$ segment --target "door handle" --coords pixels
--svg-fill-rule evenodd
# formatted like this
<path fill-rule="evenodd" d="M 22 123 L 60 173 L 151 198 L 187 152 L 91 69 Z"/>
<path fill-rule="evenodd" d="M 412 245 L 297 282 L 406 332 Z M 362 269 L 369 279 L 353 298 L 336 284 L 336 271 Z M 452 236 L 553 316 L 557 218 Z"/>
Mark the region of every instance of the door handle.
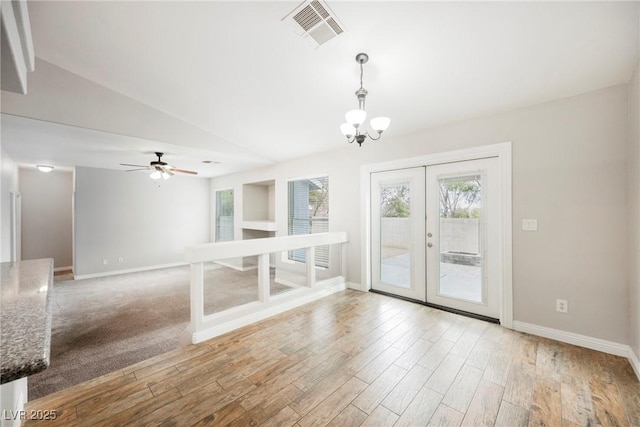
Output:
<path fill-rule="evenodd" d="M 427 243 L 427 247 L 429 247 L 429 248 L 433 247 L 433 243 L 429 242 Z"/>
<path fill-rule="evenodd" d="M 428 232 L 427 235 L 427 237 L 431 237 L 434 235 L 430 232 Z"/>

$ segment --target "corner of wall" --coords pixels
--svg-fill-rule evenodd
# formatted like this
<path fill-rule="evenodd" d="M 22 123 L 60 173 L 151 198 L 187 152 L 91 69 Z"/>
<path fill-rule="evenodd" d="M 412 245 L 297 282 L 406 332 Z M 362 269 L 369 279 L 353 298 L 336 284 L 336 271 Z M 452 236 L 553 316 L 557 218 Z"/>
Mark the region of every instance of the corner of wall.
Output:
<path fill-rule="evenodd" d="M 628 270 L 627 274 L 629 303 L 629 343 L 631 348 L 629 360 L 640 379 L 640 362 L 638 356 L 640 352 L 640 222 L 639 218 L 640 213 L 640 86 L 640 60 L 636 65 L 628 86 L 627 97 L 628 106 L 627 133 L 628 142 L 627 149 L 627 225 L 629 238 L 628 245 Z"/>
<path fill-rule="evenodd" d="M 359 291 L 365 291 L 362 286 L 361 284 L 352 282 L 347 282 L 346 285 L 348 289 Z"/>

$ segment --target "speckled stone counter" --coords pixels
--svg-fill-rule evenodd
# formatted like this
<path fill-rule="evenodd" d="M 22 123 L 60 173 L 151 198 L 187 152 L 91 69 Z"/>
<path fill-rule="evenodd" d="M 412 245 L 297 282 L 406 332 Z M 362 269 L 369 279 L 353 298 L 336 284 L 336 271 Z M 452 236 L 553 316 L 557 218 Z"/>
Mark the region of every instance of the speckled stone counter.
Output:
<path fill-rule="evenodd" d="M 37 373 L 48 367 L 49 363 L 51 335 L 51 295 L 53 283 L 53 259 L 40 259 L 24 261 L 1 263 L 0 304 L 0 385 Z"/>

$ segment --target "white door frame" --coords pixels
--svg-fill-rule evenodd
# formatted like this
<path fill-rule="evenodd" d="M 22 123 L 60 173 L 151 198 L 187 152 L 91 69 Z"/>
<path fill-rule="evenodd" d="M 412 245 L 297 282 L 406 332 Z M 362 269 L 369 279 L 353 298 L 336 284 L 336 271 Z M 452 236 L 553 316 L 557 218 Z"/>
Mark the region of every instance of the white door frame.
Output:
<path fill-rule="evenodd" d="M 441 153 L 436 153 L 361 166 L 361 252 L 361 290 L 366 291 L 371 289 L 371 203 L 371 173 L 397 169 L 432 165 L 444 163 L 479 159 L 489 157 L 498 157 L 502 178 L 501 187 L 502 191 L 499 214 L 500 229 L 501 233 L 498 258 L 501 272 L 499 283 L 500 307 L 500 324 L 508 329 L 513 329 L 513 298 L 512 265 L 512 167 L 511 142 L 505 142 L 485 146 L 481 146 Z"/>

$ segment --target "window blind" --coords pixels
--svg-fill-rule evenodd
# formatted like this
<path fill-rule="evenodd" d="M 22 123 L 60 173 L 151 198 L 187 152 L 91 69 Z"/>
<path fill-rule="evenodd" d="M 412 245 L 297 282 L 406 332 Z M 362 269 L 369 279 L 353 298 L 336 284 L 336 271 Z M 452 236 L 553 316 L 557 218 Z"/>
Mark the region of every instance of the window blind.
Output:
<path fill-rule="evenodd" d="M 220 242 L 234 240 L 234 200 L 233 189 L 216 191 L 216 226 L 215 241 Z"/>
<path fill-rule="evenodd" d="M 328 232 L 329 228 L 329 203 L 328 176 L 309 179 L 289 181 L 288 186 L 288 235 L 298 235 Z M 321 246 L 316 248 L 315 262 L 318 267 L 329 268 L 329 246 Z M 289 251 L 288 258 L 293 261 L 306 262 L 306 248 Z"/>

